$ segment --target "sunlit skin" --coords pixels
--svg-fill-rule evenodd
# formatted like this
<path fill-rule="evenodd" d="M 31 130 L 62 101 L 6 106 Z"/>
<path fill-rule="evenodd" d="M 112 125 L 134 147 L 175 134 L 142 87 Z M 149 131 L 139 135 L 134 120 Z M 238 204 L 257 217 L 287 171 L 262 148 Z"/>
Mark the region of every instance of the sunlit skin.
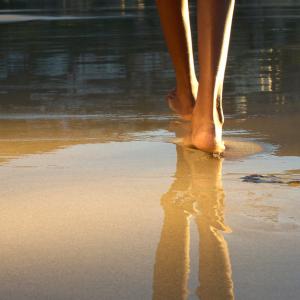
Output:
<path fill-rule="evenodd" d="M 188 14 L 188 0 L 157 0 L 157 5 L 165 38 L 172 60 L 176 75 L 176 92 L 173 92 L 167 97 L 170 108 L 184 119 L 192 120 L 192 132 L 186 140 L 186 145 L 191 145 L 206 152 L 217 153 L 223 152 L 225 148 L 222 138 L 222 130 L 224 119 L 222 105 L 222 94 L 225 70 L 228 52 L 234 5 L 234 0 L 197 0 L 197 7 L 198 54 L 199 72 L 199 82 L 198 89 L 195 86 L 197 81 L 195 76 L 190 25 Z M 196 99 L 194 96 L 196 90 L 198 90 Z"/>
<path fill-rule="evenodd" d="M 176 0 L 157 0 L 157 5 L 162 27 L 170 55 L 174 66 L 176 77 L 176 89 L 170 92 L 167 98 L 168 103 L 171 109 L 178 114 L 184 119 L 189 120 L 191 119 L 193 110 L 197 96 L 198 84 L 195 72 L 190 23 L 189 16 L 188 1 Z"/>
<path fill-rule="evenodd" d="M 190 269 L 190 234 L 190 221 L 193 216 L 197 225 L 199 236 L 199 286 L 197 290 L 198 299 L 230 300 L 234 299 L 231 265 L 227 244 L 221 232 L 230 230 L 224 223 L 224 195 L 221 176 L 222 160 L 199 157 L 197 151 L 182 147 L 177 145 L 177 165 L 175 179 L 167 193 L 163 195 L 161 202 L 164 212 L 164 220 L 159 243 L 157 248 L 154 268 L 153 287 L 153 300 L 172 299 L 184 300 L 188 298 L 188 280 Z"/>

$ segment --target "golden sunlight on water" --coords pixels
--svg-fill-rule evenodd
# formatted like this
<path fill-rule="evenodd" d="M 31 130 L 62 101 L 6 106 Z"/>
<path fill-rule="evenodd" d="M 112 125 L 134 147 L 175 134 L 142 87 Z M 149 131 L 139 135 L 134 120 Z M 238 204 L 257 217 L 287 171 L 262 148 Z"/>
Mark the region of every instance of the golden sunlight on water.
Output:
<path fill-rule="evenodd" d="M 47 1 L 48 5 L 36 10 L 37 1 L 18 1 L 15 8 L 26 6 L 26 10 L 0 11 L 0 203 L 0 300 L 54 299 L 59 300 L 173 299 L 206 300 L 230 299 L 253 300 L 298 300 L 300 291 L 300 204 L 299 200 L 300 166 L 299 38 L 300 34 L 299 15 L 300 8 L 296 0 L 256 1 L 252 2 L 240 0 L 237 4 L 224 86 L 224 108 L 225 116 L 224 139 L 227 148 L 223 159 L 214 159 L 196 150 L 182 147 L 179 140 L 190 130 L 188 123 L 180 121 L 170 113 L 164 99 L 175 84 L 173 69 L 162 35 L 155 3 L 149 0 Z M 191 21 L 195 23 L 195 6 L 191 5 Z M 1 8 L 17 1 L 0 1 Z"/>
<path fill-rule="evenodd" d="M 3 262 L 1 280 L 6 284 L 0 289 L 3 295 L 13 294 L 12 299 L 41 297 L 45 293 L 59 299 L 77 298 L 84 299 L 115 299 L 121 295 L 131 298 L 149 298 L 151 294 L 154 299 L 187 299 L 192 292 L 188 288 L 191 264 L 199 267 L 197 295 L 202 299 L 233 299 L 233 284 L 229 250 L 222 232 L 231 232 L 224 220 L 224 191 L 222 187 L 222 159 L 212 159 L 204 153 L 176 145 L 176 155 L 172 144 L 131 142 L 74 146 L 51 153 L 29 155 L 11 160 L 0 167 L 0 175 L 3 184 L 0 193 L 5 202 L 1 202 L 1 228 L 0 242 L 2 246 L 1 257 Z M 194 219 L 198 232 L 198 261 L 190 258 L 190 223 Z M 154 166 L 148 158 L 152 155 L 160 157 L 160 167 Z M 171 176 L 175 158 L 177 160 L 175 174 Z M 125 273 L 131 278 L 130 282 L 124 281 Z M 164 212 L 161 224 L 161 207 Z M 134 266 L 139 266 L 140 270 L 136 271 Z M 130 242 L 126 239 L 130 233 Z"/>
<path fill-rule="evenodd" d="M 60 144 L 48 149 L 42 140 L 12 155 L 0 165 L 1 197 L 0 241 L 2 266 L 0 291 L 4 299 L 41 299 L 46 294 L 55 299 L 151 299 L 233 299 L 234 294 L 242 295 L 255 286 L 255 281 L 248 283 L 249 270 L 255 268 L 255 275 L 265 277 L 264 270 L 259 270 L 262 257 L 270 261 L 269 268 L 275 272 L 279 267 L 278 278 L 290 270 L 289 281 L 282 280 L 286 293 L 290 284 L 296 284 L 297 269 L 291 269 L 296 253 L 300 225 L 296 199 L 297 189 L 285 185 L 270 187 L 266 195 L 266 183 L 261 186 L 242 182 L 240 178 L 246 172 L 275 168 L 274 161 L 266 156 L 249 157 L 241 156 L 241 152 L 249 153 L 255 148 L 252 144 L 240 141 L 233 143 L 229 150 L 235 148 L 239 159 L 214 159 L 199 151 L 164 142 L 113 142 L 72 145 Z M 294 175 L 293 167 L 298 161 L 278 159 L 276 165 L 285 170 L 289 168 Z M 269 255 L 269 251 L 280 240 L 284 240 L 286 246 Z M 276 293 L 277 281 L 266 278 L 266 285 Z M 265 295 L 265 289 L 258 289 L 256 294 Z M 225 209 L 231 231 L 224 219 Z M 222 164 L 226 171 L 222 178 Z M 222 186 L 222 181 L 226 182 L 226 190 Z M 284 263 L 277 267 L 280 258 Z M 87 141 L 79 139 L 80 144 Z"/>

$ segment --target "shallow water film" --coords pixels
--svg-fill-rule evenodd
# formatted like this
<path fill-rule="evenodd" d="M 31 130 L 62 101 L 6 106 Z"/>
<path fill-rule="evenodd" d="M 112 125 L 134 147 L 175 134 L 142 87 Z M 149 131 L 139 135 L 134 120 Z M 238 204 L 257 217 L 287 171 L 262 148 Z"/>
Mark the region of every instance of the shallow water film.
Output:
<path fill-rule="evenodd" d="M 238 1 L 235 13 L 224 90 L 224 105 L 225 119 L 224 138 L 227 149 L 223 158 L 216 158 L 182 145 L 181 138 L 189 128 L 189 123 L 181 121 L 168 110 L 164 97 L 175 85 L 174 74 L 161 32 L 156 9 L 152 1 L 56 1 L 38 6 L 38 1 L 21 1 L 9 7 L 9 0 L 0 4 L 0 260 L 0 299 L 28 299 L 213 299 L 299 299 L 300 255 L 300 83 L 300 5 L 295 1 L 265 1 L 263 6 L 256 1 Z M 195 37 L 195 0 L 190 6 L 193 33 Z"/>

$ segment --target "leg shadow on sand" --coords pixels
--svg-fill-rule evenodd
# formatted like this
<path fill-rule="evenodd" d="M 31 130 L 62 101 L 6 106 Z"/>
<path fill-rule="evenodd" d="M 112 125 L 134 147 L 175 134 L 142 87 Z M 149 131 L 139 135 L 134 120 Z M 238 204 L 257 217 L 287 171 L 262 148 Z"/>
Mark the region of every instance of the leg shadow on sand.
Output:
<path fill-rule="evenodd" d="M 229 232 L 230 230 L 224 223 L 224 192 L 222 186 L 222 159 L 213 159 L 187 148 L 176 146 L 177 152 L 177 163 L 175 179 L 168 192 L 162 196 L 161 203 L 164 210 L 164 220 L 161 235 L 156 254 L 153 281 L 153 300 L 164 299 L 188 299 L 188 280 L 190 261 L 189 255 L 190 249 L 190 219 L 195 218 L 199 235 L 199 285 L 197 292 L 199 299 L 220 300 L 234 299 L 231 265 L 227 244 L 221 232 Z"/>

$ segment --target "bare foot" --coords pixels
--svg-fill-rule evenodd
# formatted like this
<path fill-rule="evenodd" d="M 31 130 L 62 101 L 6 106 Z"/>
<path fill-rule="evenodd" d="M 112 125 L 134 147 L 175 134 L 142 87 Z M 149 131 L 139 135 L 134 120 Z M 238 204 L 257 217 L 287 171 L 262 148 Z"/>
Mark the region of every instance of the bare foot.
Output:
<path fill-rule="evenodd" d="M 192 86 L 192 90 L 188 91 L 187 89 L 183 89 L 183 93 L 182 91 L 181 93 L 179 89 L 174 89 L 168 94 L 166 98 L 169 108 L 174 112 L 179 115 L 182 119 L 187 120 L 191 120 L 193 111 L 194 108 L 197 95 L 198 87 L 198 83 L 196 80 L 195 82 Z"/>
<path fill-rule="evenodd" d="M 166 100 L 170 109 L 177 114 L 183 119 L 186 120 L 191 120 L 192 118 L 192 114 L 194 106 L 194 104 L 193 102 L 189 100 L 187 104 L 182 104 L 183 101 L 180 101 L 176 90 L 173 90 L 167 95 Z"/>
<path fill-rule="evenodd" d="M 185 145 L 192 146 L 196 148 L 205 152 L 216 154 L 220 155 L 225 150 L 225 146 L 222 140 L 222 123 L 218 120 L 214 122 L 207 122 L 202 119 L 196 120 L 193 118 L 192 131 L 189 137 L 185 139 Z"/>

